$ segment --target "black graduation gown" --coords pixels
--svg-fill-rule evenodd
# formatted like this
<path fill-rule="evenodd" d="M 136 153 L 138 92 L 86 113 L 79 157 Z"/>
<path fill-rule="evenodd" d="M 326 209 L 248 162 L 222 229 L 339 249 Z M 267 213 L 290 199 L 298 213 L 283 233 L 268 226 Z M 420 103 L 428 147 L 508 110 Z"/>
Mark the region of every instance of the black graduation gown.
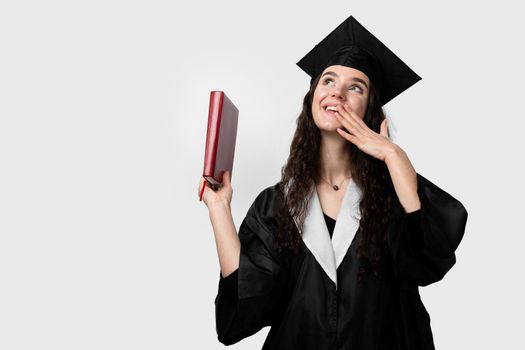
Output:
<path fill-rule="evenodd" d="M 293 257 L 286 266 L 275 257 L 271 249 L 275 216 L 276 185 L 268 187 L 258 195 L 240 226 L 241 255 L 238 269 L 224 278 L 219 272 L 218 294 L 215 299 L 216 328 L 219 341 L 226 345 L 233 344 L 267 326 L 272 326 L 262 349 L 310 350 L 341 349 L 357 350 L 434 349 L 430 318 L 420 298 L 418 288 L 441 280 L 456 262 L 455 252 L 463 236 L 468 213 L 459 201 L 417 173 L 418 189 L 422 209 L 407 215 L 397 200 L 393 210 L 393 218 L 388 230 L 389 271 L 381 281 L 366 275 L 362 284 L 357 283 L 358 263 L 356 249 L 360 236 L 357 227 L 359 215 L 351 221 L 347 212 L 357 212 L 359 194 L 357 187 L 349 184 L 331 240 L 315 190 L 303 232 L 303 253 Z M 334 249 L 328 249 L 328 242 L 332 242 Z M 323 227 L 318 223 L 322 219 Z"/>

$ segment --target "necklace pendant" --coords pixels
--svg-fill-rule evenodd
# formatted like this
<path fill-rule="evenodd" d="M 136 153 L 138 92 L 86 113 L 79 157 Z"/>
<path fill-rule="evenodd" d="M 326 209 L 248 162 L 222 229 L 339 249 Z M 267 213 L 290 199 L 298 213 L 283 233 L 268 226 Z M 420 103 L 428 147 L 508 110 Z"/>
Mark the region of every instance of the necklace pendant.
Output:
<path fill-rule="evenodd" d="M 336 191 L 340 190 L 338 189 L 340 188 L 336 185 L 333 185 L 333 189 Z"/>

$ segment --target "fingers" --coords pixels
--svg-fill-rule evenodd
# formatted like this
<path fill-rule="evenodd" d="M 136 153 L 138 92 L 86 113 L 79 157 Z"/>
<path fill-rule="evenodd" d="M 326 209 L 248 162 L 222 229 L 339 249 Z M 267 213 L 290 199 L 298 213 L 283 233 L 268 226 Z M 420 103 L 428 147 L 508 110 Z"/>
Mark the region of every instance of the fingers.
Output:
<path fill-rule="evenodd" d="M 384 119 L 380 126 L 380 133 L 381 135 L 386 137 L 389 138 L 387 124 L 387 119 Z"/>
<path fill-rule="evenodd" d="M 348 105 L 349 104 L 344 104 L 344 110 L 352 117 L 351 119 L 355 122 L 357 126 L 360 131 L 364 131 L 368 129 L 368 127 L 364 121 L 352 111 Z"/>
<path fill-rule="evenodd" d="M 198 188 L 198 194 L 197 194 L 200 198 L 201 192 L 201 191 L 205 191 L 207 190 L 202 188 L 204 187 L 208 187 L 214 191 L 215 191 L 224 186 L 231 186 L 230 173 L 228 170 L 224 170 L 222 176 L 222 184 L 217 187 L 212 185 L 208 183 L 204 177 L 200 177 L 200 182 Z"/>
<path fill-rule="evenodd" d="M 356 123 L 350 120 L 352 119 L 346 118 L 338 111 L 335 113 L 336 117 L 339 121 L 346 129 L 348 132 L 349 133 L 356 135 L 360 132 L 359 131 L 355 124 Z"/>
<path fill-rule="evenodd" d="M 359 134 L 363 134 L 363 127 L 359 123 L 359 118 L 347 107 L 340 108 L 338 105 L 336 115 L 341 123 L 352 133 L 355 135 Z"/>
<path fill-rule="evenodd" d="M 337 132 L 344 138 L 350 142 L 351 142 L 357 146 L 359 147 L 358 140 L 355 136 L 342 130 L 342 128 L 337 128 Z"/>
<path fill-rule="evenodd" d="M 230 186 L 231 182 L 230 184 L 230 172 L 227 170 L 226 170 L 223 175 L 223 184 L 226 186 Z"/>

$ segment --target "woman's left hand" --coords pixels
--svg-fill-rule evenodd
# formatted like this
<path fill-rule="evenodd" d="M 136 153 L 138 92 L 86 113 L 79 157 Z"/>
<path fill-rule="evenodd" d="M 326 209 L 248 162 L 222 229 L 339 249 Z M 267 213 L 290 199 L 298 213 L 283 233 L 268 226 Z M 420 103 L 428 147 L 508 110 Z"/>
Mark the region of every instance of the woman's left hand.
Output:
<path fill-rule="evenodd" d="M 387 120 L 385 119 L 381 124 L 379 134 L 370 129 L 345 103 L 343 108 L 337 106 L 338 111 L 335 113 L 336 117 L 346 129 L 349 132 L 345 132 L 342 128 L 337 128 L 337 131 L 342 137 L 356 145 L 360 150 L 374 157 L 384 161 L 389 154 L 394 153 L 399 146 L 393 143 L 389 140 L 387 128 Z"/>

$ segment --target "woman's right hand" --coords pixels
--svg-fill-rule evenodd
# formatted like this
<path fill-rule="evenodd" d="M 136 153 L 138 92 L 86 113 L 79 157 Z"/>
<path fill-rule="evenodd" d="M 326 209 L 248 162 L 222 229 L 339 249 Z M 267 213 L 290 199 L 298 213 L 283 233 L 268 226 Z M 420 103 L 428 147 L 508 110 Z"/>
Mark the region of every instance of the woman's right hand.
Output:
<path fill-rule="evenodd" d="M 204 192 L 202 198 L 209 210 L 218 205 L 230 207 L 233 191 L 230 180 L 230 176 L 229 171 L 224 171 L 222 178 L 222 184 L 217 190 L 213 190 L 209 183 L 202 176 L 201 178 L 198 191 L 199 196 L 203 186 L 205 186 Z"/>

